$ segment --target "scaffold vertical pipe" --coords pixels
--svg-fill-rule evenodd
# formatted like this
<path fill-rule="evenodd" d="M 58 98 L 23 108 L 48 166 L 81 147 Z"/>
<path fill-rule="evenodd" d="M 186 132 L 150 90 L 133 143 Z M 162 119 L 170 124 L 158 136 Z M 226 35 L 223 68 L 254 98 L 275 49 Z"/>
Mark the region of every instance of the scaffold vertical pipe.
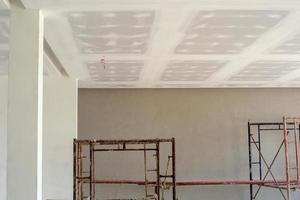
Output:
<path fill-rule="evenodd" d="M 77 174 L 76 176 L 76 167 L 77 163 L 76 159 L 77 161 L 76 151 L 77 147 L 76 149 L 76 139 L 74 139 L 73 142 L 73 200 L 76 200 L 76 190 L 77 192 L 76 187 L 77 189 L 76 184 L 76 180 L 77 182 L 76 178 Z"/>
<path fill-rule="evenodd" d="M 251 142 L 251 133 L 250 122 L 248 122 L 248 145 L 249 161 L 249 178 L 251 182 L 253 180 L 252 171 L 252 157 Z M 250 200 L 253 200 L 253 186 L 251 183 L 249 186 L 250 198 Z"/>
<path fill-rule="evenodd" d="M 298 187 L 300 182 L 299 171 L 299 143 L 298 136 L 299 132 L 297 130 L 297 121 L 298 120 L 294 119 L 294 140 L 295 146 L 294 144 L 295 150 L 295 154 L 296 166 L 297 182 Z"/>
<path fill-rule="evenodd" d="M 92 178 L 92 182 L 96 181 L 95 180 L 95 154 L 94 149 L 94 145 L 93 142 L 91 147 L 92 149 L 92 172 L 91 170 Z M 96 199 L 95 196 L 95 186 L 97 185 L 93 184 L 92 191 L 92 196 L 91 200 L 95 200 Z"/>
<path fill-rule="evenodd" d="M 259 172 L 260 180 L 262 180 L 262 158 L 261 154 L 262 156 L 261 149 L 261 129 L 260 131 L 261 126 L 259 124 L 258 126 L 258 137 L 259 151 Z"/>
<path fill-rule="evenodd" d="M 83 159 L 82 152 L 82 147 L 83 146 L 79 145 L 78 152 L 78 158 L 77 156 L 79 164 L 78 171 L 78 176 L 81 177 L 83 176 L 83 164 L 82 157 Z M 80 195 L 80 200 L 84 198 L 83 189 L 83 185 L 82 180 L 79 179 L 78 183 L 80 188 L 78 191 L 79 195 L 78 193 L 78 198 Z"/>
<path fill-rule="evenodd" d="M 283 123 L 284 129 L 283 133 L 284 137 L 285 155 L 285 165 L 286 177 L 287 193 L 287 200 L 290 200 L 291 196 L 291 191 L 290 180 L 290 176 L 289 169 L 290 171 L 289 160 L 289 152 L 288 135 L 288 130 L 286 117 L 283 117 Z"/>
<path fill-rule="evenodd" d="M 173 173 L 172 171 L 173 176 L 172 179 L 173 177 L 172 181 L 173 189 L 172 187 L 173 196 L 173 200 L 176 200 L 176 152 L 175 154 L 176 149 L 175 138 L 172 138 L 172 167 Z"/>
<path fill-rule="evenodd" d="M 148 195 L 148 185 L 147 170 L 148 170 L 147 167 L 147 155 L 146 148 L 146 144 L 144 144 L 144 173 L 145 187 L 144 185 L 145 193 L 146 198 Z"/>
<path fill-rule="evenodd" d="M 89 168 L 90 172 L 89 181 L 90 186 L 89 187 L 89 198 L 92 200 L 93 200 L 93 184 L 92 186 L 93 182 L 92 178 L 93 176 L 93 167 L 92 165 L 93 161 L 91 160 L 93 160 L 92 156 L 93 158 L 92 142 L 90 142 L 89 145 L 90 154 L 89 155 Z"/>
<path fill-rule="evenodd" d="M 157 182 L 156 189 L 157 199 L 160 200 L 160 185 L 161 187 L 160 180 L 160 145 L 158 141 L 156 144 L 156 164 Z"/>

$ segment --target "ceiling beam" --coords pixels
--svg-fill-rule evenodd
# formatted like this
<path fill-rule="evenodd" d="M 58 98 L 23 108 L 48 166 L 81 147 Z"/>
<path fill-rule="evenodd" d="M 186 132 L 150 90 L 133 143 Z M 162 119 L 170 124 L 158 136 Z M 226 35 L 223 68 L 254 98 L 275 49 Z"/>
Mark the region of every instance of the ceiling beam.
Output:
<path fill-rule="evenodd" d="M 174 50 L 176 45 L 179 44 L 177 40 L 182 38 L 178 31 L 183 24 L 187 21 L 187 17 L 192 15 L 193 12 L 184 12 L 184 9 L 180 10 L 169 8 L 160 11 L 157 18 L 156 17 L 156 22 L 153 27 L 153 38 L 151 42 L 149 42 L 150 46 L 147 54 L 149 58 L 146 65 L 145 70 L 142 72 L 141 81 L 145 83 L 152 84 L 159 81 L 161 74 L 167 65 L 168 60 L 167 60 Z"/>
<path fill-rule="evenodd" d="M 0 9 L 2 10 L 6 10 L 10 9 L 10 4 L 9 0 L 0 0 Z"/>
<path fill-rule="evenodd" d="M 89 77 L 88 71 L 85 66 L 85 61 L 80 58 L 81 53 L 76 45 L 72 36 L 72 31 L 69 23 L 67 18 L 63 17 L 59 20 L 50 18 L 46 21 L 45 28 L 45 39 L 47 40 L 53 51 L 62 65 L 71 77 L 75 77 L 79 79 L 85 79 Z"/>
<path fill-rule="evenodd" d="M 21 1 L 23 4 L 25 8 L 32 9 L 38 9 L 40 6 L 40 1 L 38 0 L 21 0 Z"/>
<path fill-rule="evenodd" d="M 50 46 L 47 40 L 44 37 L 44 60 L 49 64 L 48 71 L 55 72 L 56 72 L 56 75 L 63 77 L 67 77 L 69 76 L 64 67 L 61 63 L 59 59 L 58 59 L 56 55 Z"/>

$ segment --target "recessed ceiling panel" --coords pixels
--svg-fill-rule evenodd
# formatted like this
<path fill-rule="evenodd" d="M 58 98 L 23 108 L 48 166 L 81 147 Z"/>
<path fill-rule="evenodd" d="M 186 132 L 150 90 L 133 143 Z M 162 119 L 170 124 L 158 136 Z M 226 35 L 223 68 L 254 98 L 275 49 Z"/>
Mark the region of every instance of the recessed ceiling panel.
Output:
<path fill-rule="evenodd" d="M 143 67 L 143 62 L 139 61 L 111 61 L 107 63 L 104 64 L 99 61 L 100 62 L 91 62 L 87 64 L 87 67 L 89 71 L 92 80 L 96 82 L 131 82 L 138 81 L 139 79 L 140 73 Z"/>
<path fill-rule="evenodd" d="M 300 76 L 296 78 L 291 81 L 295 81 L 298 82 L 299 86 L 300 84 Z"/>
<path fill-rule="evenodd" d="M 146 52 L 151 32 L 151 28 L 154 20 L 154 11 L 136 11 L 98 12 L 92 11 L 90 12 L 72 12 L 68 14 L 68 19 L 71 26 L 73 35 L 80 49 L 83 54 L 142 54 Z"/>
<path fill-rule="evenodd" d="M 175 48 L 175 53 L 180 54 L 235 54 L 239 53 L 251 44 L 263 34 L 273 27 L 282 19 L 287 15 L 287 11 L 249 10 L 217 10 L 213 11 L 200 11 L 190 24 L 186 31 L 183 39 L 179 45 Z"/>
<path fill-rule="evenodd" d="M 295 70 L 300 69 L 300 61 L 258 61 L 251 64 L 235 75 L 229 80 L 234 81 L 271 81 L 277 79 L 294 71 Z"/>
<path fill-rule="evenodd" d="M 288 83 L 285 83 L 273 84 L 272 87 L 279 87 L 292 88 L 296 88 L 294 87 L 299 88 L 300 87 L 300 83 L 298 82 L 292 82 Z"/>
<path fill-rule="evenodd" d="M 266 86 L 264 84 L 254 83 L 233 83 L 229 82 L 225 84 L 221 84 L 216 87 L 227 88 L 253 88 Z"/>
<path fill-rule="evenodd" d="M 270 52 L 272 54 L 300 54 L 300 33 L 286 41 L 282 44 Z"/>
<path fill-rule="evenodd" d="M 161 79 L 161 81 L 203 81 L 205 80 L 211 75 L 222 67 L 225 63 L 225 61 L 174 61 L 170 63 L 169 64 L 163 73 Z"/>

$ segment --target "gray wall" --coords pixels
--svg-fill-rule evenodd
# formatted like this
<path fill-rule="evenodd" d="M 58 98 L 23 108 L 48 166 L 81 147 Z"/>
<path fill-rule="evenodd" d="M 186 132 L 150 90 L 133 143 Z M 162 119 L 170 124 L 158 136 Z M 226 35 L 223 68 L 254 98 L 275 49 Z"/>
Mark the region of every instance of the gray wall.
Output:
<path fill-rule="evenodd" d="M 177 180 L 248 180 L 247 121 L 281 121 L 283 116 L 300 116 L 300 89 L 294 89 L 121 89 L 79 89 L 79 114 L 78 118 L 79 124 L 79 138 L 85 139 L 92 138 L 102 139 L 143 138 L 162 138 L 175 137 L 177 145 Z M 178 195 L 180 199 L 197 200 L 201 199 L 226 200 L 237 200 L 248 199 L 248 186 L 227 186 L 225 187 L 187 187 L 179 188 Z M 127 162 L 116 162 L 107 156 L 102 157 L 102 162 L 109 165 L 98 170 L 99 178 L 117 178 L 120 173 L 137 178 L 137 171 L 133 170 L 133 165 L 144 161 L 125 155 Z M 127 191 L 130 195 L 131 191 L 143 192 L 133 187 L 113 187 L 109 186 L 107 191 L 112 191 L 113 197 L 123 197 Z M 261 195 L 270 199 L 281 199 L 280 193 L 267 188 Z M 268 154 L 271 158 L 278 144 L 273 144 L 277 139 L 265 143 L 268 150 Z M 278 167 L 278 173 L 282 172 L 282 167 Z"/>

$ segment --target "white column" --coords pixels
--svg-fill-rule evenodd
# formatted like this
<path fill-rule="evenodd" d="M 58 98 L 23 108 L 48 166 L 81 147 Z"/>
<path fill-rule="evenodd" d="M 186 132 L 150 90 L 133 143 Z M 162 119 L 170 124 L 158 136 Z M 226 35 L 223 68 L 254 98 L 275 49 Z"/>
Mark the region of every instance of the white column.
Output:
<path fill-rule="evenodd" d="M 7 77 L 0 77 L 0 200 L 6 200 L 6 181 L 7 175 L 6 177 L 7 169 L 6 165 L 7 153 Z"/>
<path fill-rule="evenodd" d="M 11 1 L 10 40 L 9 78 L 8 91 L 8 159 L 7 164 L 8 170 L 7 178 L 8 200 L 19 200 L 23 199 L 30 200 L 42 200 L 42 121 L 43 81 L 43 19 L 40 10 L 28 10 L 23 8 L 18 2 L 18 0 Z"/>
<path fill-rule="evenodd" d="M 43 199 L 52 199 L 71 200 L 73 196 L 73 139 L 77 137 L 77 81 L 73 79 L 63 78 L 45 77 L 44 82 L 44 111 L 43 138 Z"/>

